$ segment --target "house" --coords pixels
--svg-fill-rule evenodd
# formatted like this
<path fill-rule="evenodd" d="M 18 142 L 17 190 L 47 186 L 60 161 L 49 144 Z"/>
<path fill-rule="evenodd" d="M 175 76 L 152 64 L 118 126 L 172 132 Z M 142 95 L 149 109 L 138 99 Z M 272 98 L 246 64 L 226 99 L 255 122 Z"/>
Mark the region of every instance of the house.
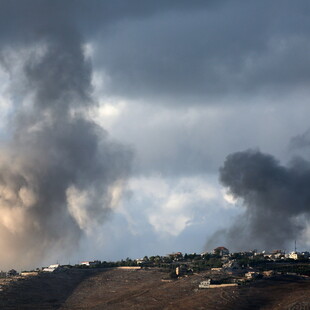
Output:
<path fill-rule="evenodd" d="M 268 253 L 264 251 L 262 253 L 264 258 L 267 259 L 274 260 L 278 260 L 282 258 L 283 257 L 284 259 L 284 255 L 285 255 L 283 251 L 281 250 L 275 250 L 273 251 L 269 253 Z"/>
<path fill-rule="evenodd" d="M 23 273 L 22 271 L 20 275 L 24 277 L 35 276 L 36 276 L 40 273 L 37 271 L 24 271 Z"/>
<path fill-rule="evenodd" d="M 300 259 L 300 253 L 294 251 L 290 253 L 289 252 L 288 258 L 296 260 Z"/>
<path fill-rule="evenodd" d="M 89 266 L 89 267 L 94 266 L 95 266 L 100 262 L 98 261 L 83 261 L 85 262 L 81 262 L 80 265 Z"/>
<path fill-rule="evenodd" d="M 270 259 L 269 260 L 273 258 L 273 253 L 267 252 L 265 251 L 261 252 L 263 253 L 263 257 L 266 259 Z"/>
<path fill-rule="evenodd" d="M 8 271 L 7 274 L 8 277 L 14 276 L 18 275 L 17 271 L 13 269 L 12 269 Z"/>
<path fill-rule="evenodd" d="M 263 271 L 263 276 L 266 277 L 270 277 L 274 275 L 275 273 L 275 271 L 273 270 L 265 270 L 267 271 Z"/>
<path fill-rule="evenodd" d="M 213 250 L 213 254 L 221 256 L 224 256 L 229 255 L 229 251 L 226 247 L 220 246 L 222 247 L 218 247 Z"/>
<path fill-rule="evenodd" d="M 239 270 L 240 268 L 240 267 L 237 261 L 235 260 L 231 260 L 223 264 L 223 266 L 222 267 L 226 270 L 224 271 L 231 272 L 235 270 Z"/>
<path fill-rule="evenodd" d="M 144 263 L 144 260 L 142 259 L 136 259 L 136 263 L 139 265 L 140 265 Z"/>
<path fill-rule="evenodd" d="M 254 271 L 250 271 L 246 273 L 245 274 L 245 278 L 249 280 L 252 279 L 253 279 L 259 276 L 259 273 Z"/>
<path fill-rule="evenodd" d="M 285 253 L 281 250 L 277 250 L 273 251 L 273 258 L 275 259 L 279 259 L 284 258 Z"/>
<path fill-rule="evenodd" d="M 205 289 L 210 287 L 211 279 L 207 279 L 207 280 L 200 282 L 200 283 L 198 287 L 201 289 Z"/>
<path fill-rule="evenodd" d="M 220 267 L 215 267 L 210 269 L 212 270 L 210 271 L 219 271 L 217 272 L 224 270 Z"/>
<path fill-rule="evenodd" d="M 183 254 L 181 252 L 178 252 L 174 253 L 168 254 L 168 257 L 175 261 L 178 261 L 183 259 Z"/>
<path fill-rule="evenodd" d="M 58 264 L 53 264 L 48 267 L 42 269 L 44 270 L 42 271 L 47 272 L 53 272 L 59 269 L 60 267 L 60 265 Z"/>

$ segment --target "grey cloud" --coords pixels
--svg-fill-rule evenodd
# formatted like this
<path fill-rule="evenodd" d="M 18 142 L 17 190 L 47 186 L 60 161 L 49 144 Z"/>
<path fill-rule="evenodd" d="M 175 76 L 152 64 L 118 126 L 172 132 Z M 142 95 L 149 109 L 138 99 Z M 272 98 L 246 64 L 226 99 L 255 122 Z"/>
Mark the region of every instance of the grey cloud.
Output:
<path fill-rule="evenodd" d="M 287 1 L 262 1 L 258 2 L 232 1 L 126 1 L 50 1 L 46 0 L 10 1 L 3 0 L 0 4 L 0 41 L 11 42 L 12 37 L 18 37 L 20 42 L 35 40 L 45 32 L 62 33 L 66 40 L 70 40 L 71 34 L 65 34 L 70 27 L 76 28 L 85 41 L 93 43 L 95 47 L 94 60 L 97 72 L 109 77 L 102 86 L 103 96 L 120 96 L 150 100 L 156 98 L 158 103 L 208 103 L 217 98 L 229 95 L 244 96 L 269 93 L 279 95 L 290 90 L 306 89 L 309 82 L 309 24 L 308 13 L 310 8 L 308 1 L 299 1 L 297 5 Z"/>
<path fill-rule="evenodd" d="M 298 159 L 299 158 L 310 158 L 310 131 L 309 129 L 307 130 L 301 134 L 295 135 L 291 138 L 289 144 L 287 148 L 287 153 L 291 156 Z"/>
<path fill-rule="evenodd" d="M 29 38 L 20 39 L 20 35 L 12 36 L 7 44 L 4 40 L 1 51 L 2 63 L 11 74 L 13 98 L 15 92 L 20 94 L 19 100 L 13 101 L 9 140 L 6 144 L 1 145 L 0 154 L 0 202 L 1 216 L 0 223 L 1 267 L 32 267 L 43 260 L 50 253 L 61 249 L 69 252 L 77 248 L 81 236 L 91 231 L 92 227 L 103 222 L 117 203 L 129 174 L 132 153 L 130 149 L 112 140 L 104 130 L 88 118 L 88 110 L 96 104 L 91 95 L 91 65 L 85 58 L 83 48 L 84 41 L 74 24 L 65 19 L 61 20 L 50 18 L 44 22 L 34 13 L 34 21 L 27 20 Z M 15 51 L 23 65 L 17 78 L 9 52 L 15 44 L 30 51 Z M 23 18 L 23 13 L 17 11 L 29 4 L 28 13 L 35 9 L 44 9 L 40 1 L 26 1 L 19 7 L 13 7 L 13 3 L 4 2 Z M 17 80 L 22 86 L 22 90 L 17 88 L 12 80 Z M 30 45 L 35 42 L 40 51 L 34 50 Z M 45 6 L 46 14 L 54 14 L 48 11 L 50 6 Z"/>
<path fill-rule="evenodd" d="M 303 149 L 309 149 L 310 145 L 310 130 L 308 130 L 302 134 L 294 136 L 290 141 L 289 146 L 289 148 L 291 151 Z"/>
<path fill-rule="evenodd" d="M 109 28 L 109 32 L 96 36 L 96 45 L 95 61 L 110 79 L 106 81 L 104 89 L 112 95 L 116 94 L 136 98 L 158 98 L 157 102 L 167 102 L 192 104 L 196 102 L 209 103 L 211 99 L 233 94 L 242 96 L 256 94 L 273 93 L 306 87 L 310 79 L 309 60 L 309 43 L 308 36 L 309 22 L 304 13 L 310 8 L 306 2 L 301 2 L 297 5 L 282 1 L 247 3 L 243 1 L 231 2 L 224 1 L 213 7 L 202 7 L 189 11 L 163 10 L 151 17 L 120 20 Z"/>
<path fill-rule="evenodd" d="M 32 38 L 44 31 L 48 31 L 58 29 L 61 31 L 62 25 L 70 25 L 89 36 L 102 30 L 101 28 L 108 25 L 123 19 L 145 18 L 162 12 L 174 10 L 181 11 L 191 11 L 201 7 L 215 7 L 219 4 L 214 0 L 204 1 L 200 0 L 189 2 L 185 0 L 173 0 L 168 2 L 163 0 L 157 1 L 149 1 L 133 0 L 129 2 L 124 0 L 110 0 L 106 1 L 96 0 L 89 2 L 81 0 L 69 0 L 65 1 L 57 0 L 28 0 L 24 1 L 12 0 L 1 0 L 0 7 L 0 27 L 1 25 L 0 38 L 3 40 L 10 40 L 12 35 L 19 38 L 20 40 Z M 62 29 L 65 33 L 67 29 Z"/>
<path fill-rule="evenodd" d="M 239 250 L 253 248 L 268 249 L 285 248 L 292 240 L 300 238 L 309 220 L 310 210 L 310 195 L 308 190 L 310 182 L 310 163 L 302 158 L 292 160 L 288 166 L 281 165 L 273 156 L 259 152 L 259 151 L 250 150 L 248 151 L 240 152 L 229 155 L 220 171 L 220 180 L 233 196 L 242 200 L 245 211 L 242 215 L 238 217 L 233 225 L 225 230 L 216 232 L 213 237 L 209 240 L 207 246 L 210 247 L 217 240 L 224 238 L 229 246 Z"/>

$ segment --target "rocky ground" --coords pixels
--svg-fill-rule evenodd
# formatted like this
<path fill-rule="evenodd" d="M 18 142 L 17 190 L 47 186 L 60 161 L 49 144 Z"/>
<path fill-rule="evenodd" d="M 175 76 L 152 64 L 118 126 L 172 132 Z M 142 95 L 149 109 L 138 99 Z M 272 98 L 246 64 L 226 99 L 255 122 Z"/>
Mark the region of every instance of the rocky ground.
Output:
<path fill-rule="evenodd" d="M 310 280 L 292 276 L 280 276 L 256 281 L 244 286 L 198 290 L 198 283 L 207 276 L 206 272 L 182 278 L 172 282 L 162 281 L 168 275 L 156 269 L 138 270 L 129 270 L 111 269 L 109 270 L 69 270 L 65 272 L 52 274 L 44 274 L 26 279 L 13 281 L 5 286 L 0 295 L 0 309 L 60 309 L 64 310 L 73 309 L 156 309 L 262 309 L 280 310 L 285 309 L 310 309 Z"/>

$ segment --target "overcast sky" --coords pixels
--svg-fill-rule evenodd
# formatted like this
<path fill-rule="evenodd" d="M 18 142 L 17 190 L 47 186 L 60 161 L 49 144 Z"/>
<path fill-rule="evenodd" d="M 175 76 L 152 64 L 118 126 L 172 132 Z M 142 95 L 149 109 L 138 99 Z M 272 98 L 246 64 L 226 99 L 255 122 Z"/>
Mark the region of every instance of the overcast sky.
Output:
<path fill-rule="evenodd" d="M 4 262 L 21 253 L 12 248 L 25 244 L 31 249 L 31 238 L 44 245 L 42 250 L 35 250 L 39 264 L 76 262 L 89 259 L 103 260 L 140 257 L 177 251 L 199 253 L 223 245 L 232 250 L 249 250 L 254 247 L 271 250 L 278 245 L 288 251 L 293 250 L 295 238 L 300 251 L 310 249 L 309 202 L 305 197 L 302 207 L 295 211 L 301 194 L 296 188 L 307 188 L 309 178 L 298 179 L 293 190 L 283 185 L 280 192 L 268 194 L 267 210 L 271 210 L 268 222 L 271 227 L 282 216 L 302 229 L 279 235 L 276 243 L 267 243 L 266 234 L 278 234 L 264 225 L 264 234 L 258 229 L 241 243 L 227 236 L 242 222 L 247 228 L 259 222 L 250 210 L 261 210 L 260 188 L 254 186 L 246 191 L 235 191 L 234 183 L 219 175 L 229 153 L 258 154 L 275 160 L 276 171 L 288 169 L 287 176 L 292 170 L 292 158 L 304 158 L 299 167 L 308 173 L 309 148 L 310 82 L 310 5 L 308 1 L 211 1 L 114 1 L 0 0 L 0 65 L 1 151 L 3 155 L 0 179 L 2 195 L 16 195 L 22 202 L 18 208 L 27 208 L 20 216 L 19 226 L 32 216 L 36 218 L 21 232 L 11 225 L 16 214 L 15 200 L 1 200 L 0 211 L 5 215 L 0 222 L 0 232 L 9 242 L 2 242 L 6 249 L 16 254 L 2 258 Z M 293 192 L 287 209 L 292 208 L 292 212 L 273 211 L 274 205 L 269 200 Z M 49 203 L 49 180 L 53 179 L 56 168 L 58 180 L 66 180 L 53 196 L 62 197 Z M 60 211 L 67 229 L 57 236 L 52 233 L 59 228 L 43 216 L 56 222 Z M 272 173 L 272 164 L 262 180 L 267 184 Z M 20 191 L 34 198 L 35 203 L 26 202 Z M 72 161 L 62 153 L 71 154 L 83 154 Z M 63 244 L 70 244 L 70 251 L 62 251 Z M 249 156 L 252 164 L 257 161 L 257 155 Z M 248 169 L 261 169 L 259 165 L 251 164 Z M 19 175 L 28 181 L 20 186 Z M 44 230 L 44 237 L 36 238 Z"/>

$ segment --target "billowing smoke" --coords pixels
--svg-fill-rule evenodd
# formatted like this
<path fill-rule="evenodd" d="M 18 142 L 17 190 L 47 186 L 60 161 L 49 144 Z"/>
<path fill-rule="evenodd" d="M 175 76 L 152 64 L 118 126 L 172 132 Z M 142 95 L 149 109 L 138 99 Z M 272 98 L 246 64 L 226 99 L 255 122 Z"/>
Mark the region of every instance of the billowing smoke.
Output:
<path fill-rule="evenodd" d="M 91 66 L 84 53 L 84 42 L 74 28 L 64 23 L 59 28 L 57 19 L 53 25 L 46 25 L 41 29 L 33 29 L 31 39 L 12 36 L 12 42 L 3 48 L 1 52 L 1 62 L 11 79 L 10 87 L 12 106 L 10 114 L 9 130 L 0 148 L 0 268 L 33 266 L 43 260 L 48 254 L 58 250 L 63 252 L 75 250 L 82 234 L 91 232 L 93 227 L 105 220 L 109 212 L 117 203 L 129 172 L 131 156 L 130 150 L 110 139 L 105 131 L 88 117 L 89 111 L 95 104 L 91 97 Z"/>
<path fill-rule="evenodd" d="M 300 238 L 304 233 L 310 218 L 310 163 L 302 158 L 297 158 L 291 161 L 288 166 L 283 166 L 272 156 L 253 150 L 240 152 L 229 155 L 220 171 L 220 181 L 237 200 L 243 204 L 245 212 L 235 220 L 235 223 L 229 228 L 216 232 L 208 242 L 207 247 L 211 247 L 218 241 L 225 239 L 225 244 L 237 250 L 254 249 L 275 249 L 288 247 L 292 244 L 294 239 Z"/>

